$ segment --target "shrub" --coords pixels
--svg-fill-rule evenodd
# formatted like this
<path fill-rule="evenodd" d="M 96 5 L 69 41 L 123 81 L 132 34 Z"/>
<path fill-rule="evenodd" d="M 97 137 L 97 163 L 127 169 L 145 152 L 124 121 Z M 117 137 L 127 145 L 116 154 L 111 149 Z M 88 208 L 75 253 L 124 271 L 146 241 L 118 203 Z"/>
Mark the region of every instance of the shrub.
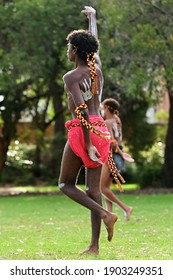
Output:
<path fill-rule="evenodd" d="M 162 187 L 163 183 L 163 172 L 164 152 L 164 144 L 161 142 L 157 142 L 147 151 L 143 151 L 140 153 L 141 157 L 140 157 L 138 169 L 139 169 L 138 174 L 138 178 L 141 188 L 152 187 Z"/>
<path fill-rule="evenodd" d="M 17 140 L 15 141 L 10 146 L 7 154 L 7 158 L 6 165 L 1 176 L 0 181 L 4 183 L 26 184 L 32 184 L 33 182 L 33 173 L 32 175 L 33 159 L 34 149 L 35 149 L 34 145 L 22 144 Z"/>
<path fill-rule="evenodd" d="M 130 184 L 128 183 L 135 183 L 139 180 L 137 180 L 138 176 L 137 173 L 138 175 L 138 170 L 136 162 L 132 163 L 130 163 L 126 162 L 125 165 L 125 170 L 122 174 L 126 182 L 126 183 Z"/>
<path fill-rule="evenodd" d="M 0 182 L 5 183 L 13 183 L 16 185 L 26 184 L 25 185 L 31 184 L 33 185 L 40 181 L 44 184 L 57 184 L 57 179 L 59 175 L 60 170 L 60 166 L 62 155 L 63 150 L 66 139 L 66 137 L 62 135 L 58 135 L 50 139 L 45 139 L 44 144 L 40 148 L 40 158 L 39 163 L 35 160 L 36 156 L 36 145 L 30 144 L 19 143 L 19 141 L 15 141 L 10 145 L 7 157 L 6 165 L 0 179 Z"/>

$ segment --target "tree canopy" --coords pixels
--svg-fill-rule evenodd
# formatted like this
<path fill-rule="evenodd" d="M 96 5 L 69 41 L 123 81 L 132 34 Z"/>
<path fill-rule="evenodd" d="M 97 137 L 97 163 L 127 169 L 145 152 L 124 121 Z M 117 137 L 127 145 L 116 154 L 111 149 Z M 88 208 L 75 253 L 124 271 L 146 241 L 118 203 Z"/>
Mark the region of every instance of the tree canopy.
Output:
<path fill-rule="evenodd" d="M 120 100 L 125 139 L 128 143 L 130 149 L 137 161 L 140 149 L 149 147 L 155 140 L 155 134 L 152 126 L 146 122 L 146 111 L 152 104 L 156 104 L 166 89 L 168 93 L 170 102 L 170 110 L 167 135 L 165 141 L 165 161 L 164 165 L 166 186 L 173 187 L 173 176 L 170 172 L 173 168 L 173 143 L 172 139 L 173 131 L 173 59 L 172 55 L 173 47 L 173 8 L 171 0 L 145 0 L 123 1 L 117 0 L 103 1 L 105 0 L 89 1 L 75 0 L 70 2 L 66 0 L 62 1 L 58 0 L 23 0 L 9 1 L 1 1 L 0 8 L 0 113 L 2 131 L 0 137 L 0 171 L 4 166 L 10 141 L 16 136 L 16 125 L 24 112 L 30 113 L 37 128 L 44 133 L 45 129 L 51 122 L 55 122 L 55 133 L 64 133 L 64 120 L 66 116 L 66 101 L 63 88 L 62 77 L 70 66 L 66 58 L 66 36 L 72 29 L 87 28 L 87 20 L 80 13 L 84 5 L 92 5 L 97 11 L 97 19 L 99 34 L 101 57 L 105 82 L 103 98 L 111 96 Z M 53 113 L 49 113 L 49 107 L 53 107 Z"/>
<path fill-rule="evenodd" d="M 168 92 L 170 104 L 170 109 L 167 136 L 166 135 L 165 162 L 164 166 L 165 174 L 165 182 L 168 187 L 173 187 L 173 178 L 171 172 L 173 169 L 173 141 L 172 141 L 173 129 L 173 58 L 172 54 L 173 50 L 173 8 L 171 0 L 163 0 L 127 1 L 109 1 L 106 5 L 106 11 L 100 7 L 103 15 L 102 22 L 102 26 L 105 31 L 103 35 L 104 47 L 106 50 L 104 59 L 106 69 L 105 73 L 106 87 L 106 94 L 113 94 L 119 98 L 125 106 L 127 113 L 124 122 L 127 131 L 129 134 L 129 123 L 130 125 L 130 133 L 132 133 L 132 141 L 140 148 L 136 140 L 145 145 L 142 139 L 150 138 L 149 133 L 150 128 L 146 123 L 144 118 L 146 111 L 151 104 L 156 104 L 164 93 L 164 90 Z M 136 114 L 137 118 L 135 122 L 133 121 Z M 101 1 L 102 8 L 105 2 Z M 141 126 L 140 130 L 135 128 Z"/>

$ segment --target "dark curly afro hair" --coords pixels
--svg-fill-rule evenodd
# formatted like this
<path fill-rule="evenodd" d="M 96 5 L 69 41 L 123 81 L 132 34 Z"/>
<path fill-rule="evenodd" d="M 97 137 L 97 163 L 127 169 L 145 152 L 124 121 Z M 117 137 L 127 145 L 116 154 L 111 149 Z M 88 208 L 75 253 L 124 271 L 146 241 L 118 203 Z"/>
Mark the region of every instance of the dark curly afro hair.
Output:
<path fill-rule="evenodd" d="M 89 54 L 93 52 L 93 53 L 97 52 L 99 47 L 99 43 L 95 36 L 92 35 L 89 31 L 80 29 L 82 30 L 75 30 L 69 33 L 66 39 L 67 41 L 77 48 L 77 53 L 79 57 L 83 60 L 86 60 L 87 56 L 87 52 Z"/>

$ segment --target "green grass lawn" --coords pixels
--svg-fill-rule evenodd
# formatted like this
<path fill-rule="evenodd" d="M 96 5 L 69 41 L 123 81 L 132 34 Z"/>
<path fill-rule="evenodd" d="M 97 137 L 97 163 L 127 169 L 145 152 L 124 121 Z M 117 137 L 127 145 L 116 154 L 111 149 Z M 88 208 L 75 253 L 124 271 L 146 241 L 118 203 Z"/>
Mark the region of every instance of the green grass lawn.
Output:
<path fill-rule="evenodd" d="M 9 193 L 10 191 L 12 194 L 17 193 L 23 194 L 27 193 L 31 194 L 36 192 L 41 194 L 44 193 L 49 193 L 58 192 L 59 190 L 57 186 L 15 186 L 17 187 L 11 186 L 13 187 L 4 188 L 0 188 L 0 195 L 2 191 L 3 193 L 7 188 Z M 125 191 L 128 190 L 137 190 L 139 188 L 138 184 L 123 184 L 123 187 Z M 119 188 L 115 185 L 113 185 L 112 188 L 112 190 L 116 190 Z M 81 185 L 80 188 L 83 188 L 81 189 L 85 190 L 85 186 L 83 185 Z"/>
<path fill-rule="evenodd" d="M 37 196 L 31 195 L 26 196 L 0 197 L 0 260 L 57 260 L 55 259 L 79 260 L 173 260 L 173 240 L 172 236 L 173 230 L 173 194 L 143 195 L 125 194 L 117 192 L 118 196 L 126 203 L 133 206 L 134 210 L 129 222 L 125 222 L 122 211 L 115 206 L 113 211 L 118 214 L 119 219 L 115 226 L 115 233 L 112 242 L 107 242 L 107 233 L 103 224 L 102 227 L 100 241 L 100 253 L 98 256 L 88 255 L 80 255 L 80 252 L 84 250 L 88 245 L 90 241 L 90 217 L 89 210 L 79 205 L 63 195 L 41 195 Z"/>

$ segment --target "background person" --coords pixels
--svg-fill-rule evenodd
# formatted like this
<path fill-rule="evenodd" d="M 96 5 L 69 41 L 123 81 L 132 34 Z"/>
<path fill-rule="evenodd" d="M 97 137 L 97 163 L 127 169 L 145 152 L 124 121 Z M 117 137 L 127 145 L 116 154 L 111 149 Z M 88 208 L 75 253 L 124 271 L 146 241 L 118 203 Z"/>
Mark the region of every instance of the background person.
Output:
<path fill-rule="evenodd" d="M 119 117 L 119 110 L 120 106 L 118 101 L 112 98 L 107 98 L 109 99 L 105 99 L 102 103 L 101 109 L 101 113 L 105 121 L 111 136 L 111 143 L 110 148 L 113 154 L 115 153 L 119 154 L 120 158 L 122 158 L 122 159 L 119 165 L 124 169 L 124 160 L 129 160 L 127 161 L 133 162 L 134 160 L 127 154 L 122 151 L 122 125 L 121 121 Z M 124 214 L 126 220 L 129 220 L 133 209 L 129 206 L 127 205 L 119 199 L 118 198 L 110 188 L 112 183 L 112 179 L 110 175 L 110 170 L 109 165 L 107 160 L 103 165 L 102 167 L 101 182 L 101 191 L 105 198 L 105 199 L 107 210 L 112 212 L 112 207 L 113 203 L 116 204 L 123 210 Z M 118 164 L 115 163 L 120 172 L 121 172 L 120 168 L 118 168 Z"/>

